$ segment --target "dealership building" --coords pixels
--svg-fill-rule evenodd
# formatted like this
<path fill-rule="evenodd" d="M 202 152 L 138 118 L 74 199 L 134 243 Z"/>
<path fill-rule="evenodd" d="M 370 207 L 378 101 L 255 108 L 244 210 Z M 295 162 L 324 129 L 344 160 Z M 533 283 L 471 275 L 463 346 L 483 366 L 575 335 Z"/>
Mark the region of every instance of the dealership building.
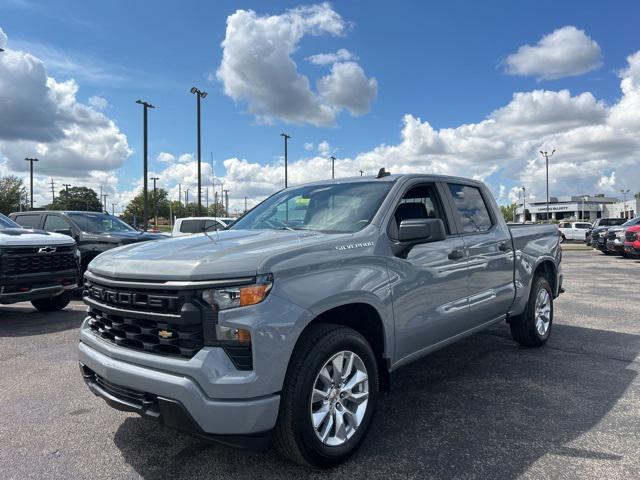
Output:
<path fill-rule="evenodd" d="M 598 218 L 632 218 L 638 215 L 640 208 L 640 200 L 632 197 L 625 202 L 615 198 L 607 197 L 601 193 L 596 195 L 588 195 L 549 197 L 549 215 L 552 220 L 583 220 L 592 221 Z M 547 220 L 547 205 L 545 199 L 541 201 L 525 201 L 526 215 L 526 221 L 543 221 Z M 523 217 L 523 203 L 521 198 L 516 209 L 516 221 L 521 222 L 525 221 Z"/>

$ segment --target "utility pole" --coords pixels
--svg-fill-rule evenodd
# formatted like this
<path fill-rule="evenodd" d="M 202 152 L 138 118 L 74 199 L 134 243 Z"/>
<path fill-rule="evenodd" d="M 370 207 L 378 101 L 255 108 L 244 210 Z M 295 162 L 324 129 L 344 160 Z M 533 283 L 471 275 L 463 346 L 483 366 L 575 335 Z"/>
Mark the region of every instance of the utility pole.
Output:
<path fill-rule="evenodd" d="M 623 193 L 623 197 L 624 199 L 623 201 L 624 219 L 627 219 L 627 195 L 630 191 L 630 189 L 620 189 L 620 192 Z"/>
<path fill-rule="evenodd" d="M 103 198 L 103 189 L 101 185 L 100 184 L 100 189 L 99 200 L 101 204 L 101 211 L 104 211 Z"/>
<path fill-rule="evenodd" d="M 225 200 L 226 198 L 225 216 L 229 216 L 229 190 L 224 190 Z"/>
<path fill-rule="evenodd" d="M 248 211 L 247 210 L 247 196 L 245 196 L 244 199 L 244 212 Z"/>
<path fill-rule="evenodd" d="M 156 183 L 158 179 L 159 181 L 159 177 L 151 177 L 152 182 L 153 181 L 154 203 L 154 229 L 157 230 L 158 224 L 158 218 L 157 199 L 157 192 Z"/>
<path fill-rule="evenodd" d="M 206 207 L 206 211 L 208 215 L 209 205 L 209 200 L 208 191 L 208 187 L 205 187 L 205 191 Z"/>
<path fill-rule="evenodd" d="M 143 214 L 143 230 L 146 231 L 148 226 L 148 128 L 147 113 L 149 108 L 155 108 L 154 105 L 140 99 L 135 102 L 143 106 L 143 180 L 143 195 L 144 199 Z"/>
<path fill-rule="evenodd" d="M 523 219 L 523 223 L 526 223 L 526 188 L 523 184 L 523 213 L 524 217 Z"/>
<path fill-rule="evenodd" d="M 116 203 L 112 203 L 112 216 L 115 216 L 115 206 L 117 205 Z"/>
<path fill-rule="evenodd" d="M 201 215 L 201 99 L 206 98 L 207 92 L 202 91 L 195 87 L 190 88 L 191 93 L 196 95 L 197 101 L 197 175 L 198 179 L 197 188 L 197 215 Z"/>
<path fill-rule="evenodd" d="M 363 175 L 365 172 L 363 170 L 359 170 L 360 176 L 364 176 Z"/>
<path fill-rule="evenodd" d="M 335 177 L 335 162 L 336 158 L 334 156 L 330 156 L 330 158 L 332 162 L 332 179 L 336 178 Z"/>
<path fill-rule="evenodd" d="M 556 150 L 554 149 L 549 155 L 547 151 L 540 151 L 540 154 L 545 158 L 546 164 L 546 217 L 547 223 L 550 223 L 549 202 L 549 157 L 553 156 Z"/>
<path fill-rule="evenodd" d="M 103 205 L 103 211 L 108 213 L 108 208 L 107 199 L 108 195 L 106 194 L 103 195 L 104 200 Z"/>
<path fill-rule="evenodd" d="M 179 193 L 178 198 L 180 206 L 182 203 L 182 197 L 181 186 L 180 182 L 178 185 L 179 189 Z"/>
<path fill-rule="evenodd" d="M 214 216 L 218 216 L 218 211 L 217 207 L 218 203 L 218 192 L 216 191 L 214 191 Z"/>
<path fill-rule="evenodd" d="M 68 188 L 72 185 L 70 184 L 63 184 L 63 187 L 65 187 L 65 190 L 68 194 Z"/>
<path fill-rule="evenodd" d="M 33 210 L 33 162 L 35 162 L 40 161 L 36 158 L 25 158 L 25 162 L 26 161 L 30 162 L 30 210 Z"/>
<path fill-rule="evenodd" d="M 56 201 L 55 200 L 55 184 L 53 178 L 51 178 L 50 186 L 52 195 L 52 202 Z"/>
<path fill-rule="evenodd" d="M 285 172 L 285 188 L 289 187 L 288 186 L 288 139 L 293 138 L 285 133 L 281 133 L 281 135 L 284 139 L 284 150 Z"/>
<path fill-rule="evenodd" d="M 185 190 L 185 210 L 189 215 L 188 202 L 188 198 L 189 190 L 187 187 Z"/>

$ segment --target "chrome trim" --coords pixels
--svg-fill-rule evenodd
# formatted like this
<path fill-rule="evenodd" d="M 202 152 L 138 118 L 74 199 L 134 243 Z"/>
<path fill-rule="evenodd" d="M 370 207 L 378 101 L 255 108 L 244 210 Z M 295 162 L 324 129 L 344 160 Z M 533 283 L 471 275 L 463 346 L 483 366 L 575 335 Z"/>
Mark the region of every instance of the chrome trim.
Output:
<path fill-rule="evenodd" d="M 171 288 L 179 290 L 238 285 L 251 284 L 256 281 L 256 276 L 215 280 L 197 281 L 170 281 L 150 282 L 122 279 L 124 280 L 115 280 L 99 276 L 87 270 L 85 273 L 85 278 L 100 284 L 117 287 L 134 288 L 164 289 Z"/>
<path fill-rule="evenodd" d="M 98 309 L 107 313 L 111 313 L 116 315 L 121 314 L 125 314 L 134 318 L 139 315 L 145 317 L 158 318 L 158 317 L 170 319 L 179 319 L 181 318 L 180 314 L 171 314 L 156 312 L 151 312 L 125 309 L 111 306 L 97 301 L 90 297 L 84 296 L 83 301 L 90 306 Z"/>

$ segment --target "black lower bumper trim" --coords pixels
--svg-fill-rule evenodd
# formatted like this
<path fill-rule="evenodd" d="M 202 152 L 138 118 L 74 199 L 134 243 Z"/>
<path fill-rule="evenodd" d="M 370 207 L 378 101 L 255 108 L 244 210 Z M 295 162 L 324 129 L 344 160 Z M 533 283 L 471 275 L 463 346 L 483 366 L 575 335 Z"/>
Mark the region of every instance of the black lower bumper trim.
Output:
<path fill-rule="evenodd" d="M 185 408 L 179 401 L 143 392 L 139 392 L 103 381 L 90 369 L 80 363 L 80 368 L 85 382 L 91 391 L 97 396 L 101 397 L 108 405 L 117 410 L 137 413 L 143 417 L 152 419 L 165 426 L 175 429 L 204 440 L 219 443 L 238 448 L 242 448 L 259 451 L 268 450 L 270 443 L 270 431 L 244 435 L 236 435 L 214 434 L 204 432 Z"/>

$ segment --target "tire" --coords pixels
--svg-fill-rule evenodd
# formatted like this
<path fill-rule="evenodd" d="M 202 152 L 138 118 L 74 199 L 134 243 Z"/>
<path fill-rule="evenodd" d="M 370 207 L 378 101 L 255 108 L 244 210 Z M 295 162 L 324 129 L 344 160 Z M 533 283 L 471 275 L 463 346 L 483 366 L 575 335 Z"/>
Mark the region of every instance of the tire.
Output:
<path fill-rule="evenodd" d="M 278 419 L 272 435 L 274 446 L 285 457 L 295 462 L 314 468 L 322 469 L 334 466 L 346 460 L 357 450 L 364 439 L 371 424 L 377 402 L 379 382 L 376 359 L 373 350 L 365 338 L 353 329 L 338 325 L 318 324 L 308 328 L 299 339 L 291 359 L 282 392 Z M 342 399 L 340 391 L 328 386 L 329 395 L 324 396 L 324 378 L 330 377 L 334 379 L 332 365 L 327 366 L 329 361 L 342 352 L 354 354 L 351 370 L 343 384 L 356 383 L 352 388 L 355 396 Z M 334 422 L 338 422 L 342 417 L 345 425 L 340 436 L 336 430 Z M 363 367 L 368 381 L 354 381 L 356 375 L 361 375 Z M 318 431 L 312 420 L 312 412 L 324 421 L 319 422 Z M 312 402 L 312 392 L 323 391 L 323 395 L 313 394 L 317 401 Z M 354 420 L 358 415 L 361 420 L 354 430 Z M 327 439 L 321 440 L 323 429 L 327 434 Z M 368 396 L 362 395 L 368 385 Z M 328 375 L 321 377 L 321 369 Z M 360 396 L 356 404 L 355 394 Z M 327 408 L 328 412 L 322 411 L 316 411 Z M 337 437 L 344 436 L 346 440 Z"/>
<path fill-rule="evenodd" d="M 534 278 L 528 302 L 525 310 L 521 315 L 511 318 L 509 323 L 512 337 L 519 344 L 526 347 L 539 347 L 545 344 L 549 337 L 553 322 L 553 293 L 550 285 L 546 277 L 537 274 Z M 548 310 L 546 316 L 548 320 L 546 324 L 546 328 L 539 328 L 537 309 L 537 303 L 539 296 L 543 296 L 546 291 Z"/>
<path fill-rule="evenodd" d="M 71 299 L 71 295 L 69 292 L 65 292 L 54 297 L 34 300 L 31 301 L 32 305 L 39 311 L 44 312 L 48 312 L 59 311 L 65 308 L 69 303 Z"/>
<path fill-rule="evenodd" d="M 566 242 L 566 238 L 564 234 L 561 234 L 561 238 L 560 243 L 562 243 Z"/>

